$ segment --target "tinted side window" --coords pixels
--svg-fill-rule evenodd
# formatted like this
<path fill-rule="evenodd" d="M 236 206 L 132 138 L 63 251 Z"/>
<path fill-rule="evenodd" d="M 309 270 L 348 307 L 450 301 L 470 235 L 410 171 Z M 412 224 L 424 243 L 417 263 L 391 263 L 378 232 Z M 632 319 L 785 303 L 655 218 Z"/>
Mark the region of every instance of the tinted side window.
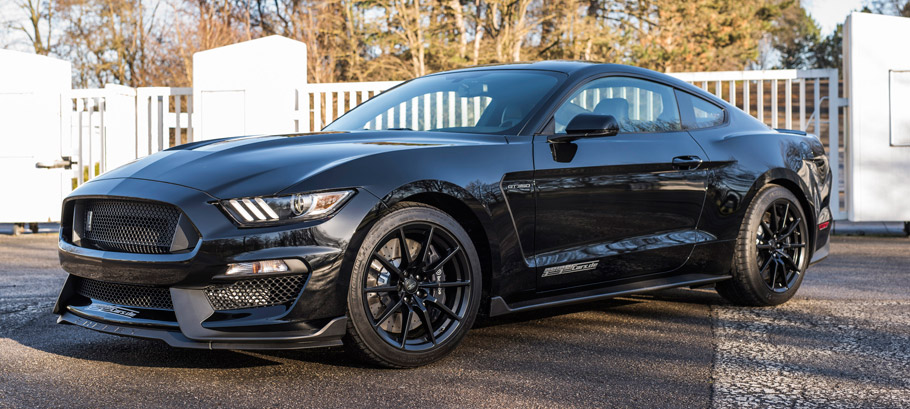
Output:
<path fill-rule="evenodd" d="M 622 77 L 609 77 L 593 80 L 574 92 L 557 110 L 552 121 L 554 126 L 552 131 L 557 134 L 565 134 L 566 125 L 578 114 L 593 114 L 612 115 L 619 123 L 621 132 L 631 133 L 640 132 L 657 132 L 676 131 L 682 129 L 675 93 L 672 88 L 656 83 L 638 79 Z"/>
<path fill-rule="evenodd" d="M 688 106 L 691 110 L 692 123 L 686 125 L 690 128 L 707 128 L 720 125 L 724 122 L 724 110 L 716 105 L 696 96 L 684 92 L 680 92 L 680 105 L 686 110 Z"/>

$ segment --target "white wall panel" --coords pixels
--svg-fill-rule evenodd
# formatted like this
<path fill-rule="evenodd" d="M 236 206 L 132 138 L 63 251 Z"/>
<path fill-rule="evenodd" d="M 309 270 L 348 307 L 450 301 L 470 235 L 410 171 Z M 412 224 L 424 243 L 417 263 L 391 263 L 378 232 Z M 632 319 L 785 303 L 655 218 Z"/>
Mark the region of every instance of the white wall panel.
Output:
<path fill-rule="evenodd" d="M 905 18 L 852 12 L 845 25 L 844 48 L 844 77 L 847 85 L 846 96 L 849 100 L 849 132 L 846 152 L 847 200 L 848 218 L 852 221 L 909 221 L 910 215 L 910 146 L 899 143 L 906 140 L 907 119 L 910 115 L 910 99 L 902 75 L 893 76 L 894 71 L 910 71 L 910 53 L 906 52 L 906 40 L 910 38 L 910 18 Z"/>
<path fill-rule="evenodd" d="M 193 59 L 193 77 L 194 111 L 198 123 L 194 131 L 196 140 L 200 140 L 243 135 L 295 132 L 295 120 L 297 116 L 294 109 L 296 90 L 306 84 L 307 68 L 306 47 L 304 43 L 279 36 L 271 36 L 195 53 Z"/>
<path fill-rule="evenodd" d="M 64 140 L 69 138 L 69 132 L 61 123 L 61 95 L 71 89 L 71 63 L 38 55 L 0 49 L 0 223 L 35 222 L 59 219 L 61 201 L 64 194 L 69 191 L 71 171 L 62 169 L 37 169 L 36 162 L 52 162 L 60 159 Z"/>

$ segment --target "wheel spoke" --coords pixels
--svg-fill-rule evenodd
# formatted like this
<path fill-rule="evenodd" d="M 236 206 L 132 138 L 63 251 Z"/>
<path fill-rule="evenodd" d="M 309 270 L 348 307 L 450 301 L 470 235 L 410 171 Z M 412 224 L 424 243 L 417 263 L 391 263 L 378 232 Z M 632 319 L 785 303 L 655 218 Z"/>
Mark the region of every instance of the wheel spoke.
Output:
<path fill-rule="evenodd" d="M 757 248 L 761 250 L 773 250 L 774 247 L 769 244 L 757 244 Z"/>
<path fill-rule="evenodd" d="M 769 256 L 760 270 L 760 274 L 762 275 L 763 279 L 766 275 L 765 271 L 769 268 L 771 264 L 774 259 L 773 257 Z"/>
<path fill-rule="evenodd" d="M 398 228 L 398 239 L 401 256 L 401 267 L 404 269 L 410 267 L 413 261 L 411 257 L 410 251 L 408 246 L 406 237 L 403 228 Z"/>
<path fill-rule="evenodd" d="M 433 271 L 437 270 L 442 267 L 447 263 L 461 250 L 461 246 L 457 246 L 448 253 L 443 259 L 435 263 L 432 267 L 425 270 L 426 271 Z"/>
<path fill-rule="evenodd" d="M 427 335 L 429 341 L 436 345 L 437 343 L 435 336 L 435 331 L 432 326 L 431 321 L 428 310 L 420 301 L 415 304 L 420 311 L 418 317 L 421 321 L 425 327 L 425 331 Z"/>
<path fill-rule="evenodd" d="M 428 232 L 425 240 L 421 247 L 419 255 L 417 260 L 421 266 L 426 265 L 427 259 L 435 228 L 434 226 L 430 226 L 430 230 Z"/>
<path fill-rule="evenodd" d="M 769 223 L 770 226 L 775 227 L 778 225 L 777 205 L 772 205 L 768 212 L 770 212 Z M 769 229 L 772 235 L 776 235 L 777 231 L 775 230 L 771 230 Z"/>
<path fill-rule="evenodd" d="M 781 286 L 785 289 L 789 289 L 789 285 L 788 285 L 790 274 L 786 264 L 782 259 L 781 263 L 782 273 L 780 278 L 780 282 Z"/>
<path fill-rule="evenodd" d="M 774 236 L 775 234 L 771 229 L 767 222 L 762 221 L 761 224 L 762 227 L 765 231 L 768 236 Z"/>
<path fill-rule="evenodd" d="M 801 222 L 801 218 L 796 218 L 792 224 L 790 226 L 785 232 L 781 234 L 779 240 L 783 240 L 785 238 L 790 236 L 798 227 L 800 222 Z"/>
<path fill-rule="evenodd" d="M 373 257 L 378 261 L 389 271 L 395 274 L 400 278 L 404 279 L 405 277 L 402 271 L 383 256 L 377 253 L 373 253 Z"/>
<path fill-rule="evenodd" d="M 793 243 L 791 244 L 785 244 L 784 243 L 783 248 L 804 248 L 806 244 L 802 243 Z"/>
<path fill-rule="evenodd" d="M 775 288 L 778 274 L 778 269 L 779 263 L 775 260 L 773 264 L 772 272 L 773 271 L 771 282 L 771 286 L 772 290 Z M 774 258 L 771 259 L 774 260 Z"/>
<path fill-rule="evenodd" d="M 430 296 L 426 298 L 432 305 L 447 315 L 451 318 L 456 321 L 461 321 L 461 317 L 460 317 L 453 311 L 448 307 L 442 303 L 435 297 Z"/>
<path fill-rule="evenodd" d="M 399 299 L 399 300 L 394 306 L 387 308 L 381 317 L 375 322 L 375 328 L 380 326 L 404 305 L 403 299 Z"/>
<path fill-rule="evenodd" d="M 790 256 L 790 255 L 785 254 L 785 253 L 781 255 L 781 259 L 785 265 L 792 269 L 793 271 L 798 272 L 799 272 L 799 268 L 794 262 Z"/>
<path fill-rule="evenodd" d="M 397 286 L 378 286 L 376 287 L 370 287 L 363 289 L 364 293 L 396 292 L 399 290 Z"/>
<path fill-rule="evenodd" d="M 408 334 L 410 330 L 410 323 L 412 318 L 413 312 L 412 308 L 408 305 L 406 305 L 407 310 L 407 314 L 403 316 L 402 331 L 400 343 L 400 348 L 404 348 L 406 343 Z"/>
<path fill-rule="evenodd" d="M 781 222 L 780 230 L 777 231 L 782 231 L 784 228 L 787 221 L 788 216 L 789 212 L 789 202 L 787 202 L 785 207 L 784 209 L 783 216 Z"/>
<path fill-rule="evenodd" d="M 447 288 L 464 287 L 470 285 L 470 279 L 465 281 L 445 282 L 431 282 L 423 283 L 418 286 L 421 288 L 430 288 L 434 289 L 439 288 Z"/>

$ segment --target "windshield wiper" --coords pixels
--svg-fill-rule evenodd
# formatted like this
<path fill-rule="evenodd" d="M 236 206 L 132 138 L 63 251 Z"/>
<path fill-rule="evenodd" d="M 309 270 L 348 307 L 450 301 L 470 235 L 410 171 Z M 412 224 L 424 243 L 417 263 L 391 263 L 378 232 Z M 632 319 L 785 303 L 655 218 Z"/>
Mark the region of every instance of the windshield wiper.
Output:
<path fill-rule="evenodd" d="M 401 131 L 413 131 L 413 129 L 409 128 L 387 128 L 384 130 Z"/>

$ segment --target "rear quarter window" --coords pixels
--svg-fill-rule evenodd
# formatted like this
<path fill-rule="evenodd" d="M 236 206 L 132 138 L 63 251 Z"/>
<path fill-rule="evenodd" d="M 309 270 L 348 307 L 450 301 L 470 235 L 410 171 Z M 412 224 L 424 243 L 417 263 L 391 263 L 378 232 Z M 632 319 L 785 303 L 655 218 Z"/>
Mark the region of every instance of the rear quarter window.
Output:
<path fill-rule="evenodd" d="M 677 92 L 680 108 L 683 113 L 683 119 L 687 128 L 694 129 L 709 128 L 723 124 L 725 119 L 725 113 L 724 109 L 704 99 L 685 92 Z"/>

